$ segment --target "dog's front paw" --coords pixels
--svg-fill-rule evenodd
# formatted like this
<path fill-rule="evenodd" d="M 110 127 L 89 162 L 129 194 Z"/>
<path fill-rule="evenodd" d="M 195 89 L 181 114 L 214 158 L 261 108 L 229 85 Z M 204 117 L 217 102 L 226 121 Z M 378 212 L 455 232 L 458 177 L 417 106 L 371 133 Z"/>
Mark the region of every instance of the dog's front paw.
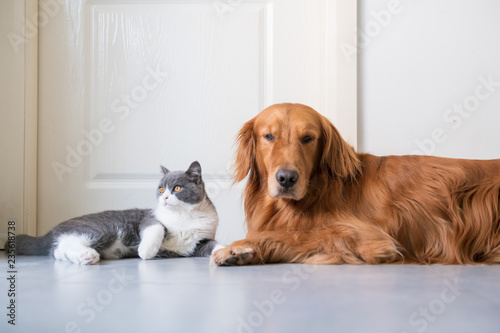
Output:
<path fill-rule="evenodd" d="M 223 248 L 216 251 L 211 255 L 210 261 L 212 265 L 224 266 L 241 265 L 245 265 L 251 263 L 255 256 L 255 252 L 253 248 L 246 246 L 230 246 Z"/>

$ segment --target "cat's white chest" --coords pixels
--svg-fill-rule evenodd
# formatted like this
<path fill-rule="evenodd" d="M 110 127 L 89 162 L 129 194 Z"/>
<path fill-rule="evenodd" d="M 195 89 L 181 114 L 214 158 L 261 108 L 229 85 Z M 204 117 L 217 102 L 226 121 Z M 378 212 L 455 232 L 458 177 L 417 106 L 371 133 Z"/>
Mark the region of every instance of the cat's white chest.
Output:
<path fill-rule="evenodd" d="M 179 254 L 188 256 L 193 252 L 198 242 L 204 239 L 214 239 L 216 230 L 218 223 L 218 218 L 214 209 L 203 203 L 189 206 L 184 209 L 170 209 L 167 207 L 158 207 L 155 211 L 155 216 L 167 229 L 167 236 L 163 242 L 162 246 L 162 250 L 167 250 L 179 253 Z"/>

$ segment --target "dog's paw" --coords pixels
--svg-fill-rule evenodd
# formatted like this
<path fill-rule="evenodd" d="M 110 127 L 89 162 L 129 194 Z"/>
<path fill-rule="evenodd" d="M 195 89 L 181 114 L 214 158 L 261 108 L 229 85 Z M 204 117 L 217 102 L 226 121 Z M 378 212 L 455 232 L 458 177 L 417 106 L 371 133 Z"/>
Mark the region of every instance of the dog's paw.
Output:
<path fill-rule="evenodd" d="M 210 263 L 213 265 L 222 266 L 243 265 L 250 264 L 255 255 L 255 250 L 247 246 L 229 246 L 215 251 L 211 256 Z"/>

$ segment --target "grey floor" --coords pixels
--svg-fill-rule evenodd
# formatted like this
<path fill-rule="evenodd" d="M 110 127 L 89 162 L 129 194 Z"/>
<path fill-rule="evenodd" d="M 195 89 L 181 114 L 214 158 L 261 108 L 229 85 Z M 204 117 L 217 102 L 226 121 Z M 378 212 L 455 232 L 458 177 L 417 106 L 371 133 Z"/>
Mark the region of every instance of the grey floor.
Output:
<path fill-rule="evenodd" d="M 8 288 L 8 270 L 5 252 L 0 250 L 0 261 L 3 272 L 0 285 L 1 312 L 0 332 L 216 332 L 220 333 L 241 332 L 397 332 L 500 332 L 500 266 L 336 266 L 276 265 L 240 267 L 209 267 L 208 258 L 165 259 L 150 261 L 135 259 L 104 261 L 94 266 L 81 266 L 64 262 L 57 262 L 47 257 L 18 257 L 16 264 L 16 326 L 7 324 Z"/>

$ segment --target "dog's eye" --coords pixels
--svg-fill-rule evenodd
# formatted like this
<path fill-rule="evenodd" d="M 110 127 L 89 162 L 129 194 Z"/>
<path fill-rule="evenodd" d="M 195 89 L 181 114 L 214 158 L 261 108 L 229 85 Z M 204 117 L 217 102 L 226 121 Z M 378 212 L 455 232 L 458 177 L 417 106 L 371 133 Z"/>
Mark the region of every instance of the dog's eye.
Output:
<path fill-rule="evenodd" d="M 264 135 L 264 138 L 269 141 L 272 142 L 274 142 L 275 138 L 272 134 L 268 134 Z"/>
<path fill-rule="evenodd" d="M 306 143 L 308 143 L 312 141 L 314 139 L 310 136 L 308 135 L 304 137 L 301 140 L 301 142 L 305 144 Z"/>

